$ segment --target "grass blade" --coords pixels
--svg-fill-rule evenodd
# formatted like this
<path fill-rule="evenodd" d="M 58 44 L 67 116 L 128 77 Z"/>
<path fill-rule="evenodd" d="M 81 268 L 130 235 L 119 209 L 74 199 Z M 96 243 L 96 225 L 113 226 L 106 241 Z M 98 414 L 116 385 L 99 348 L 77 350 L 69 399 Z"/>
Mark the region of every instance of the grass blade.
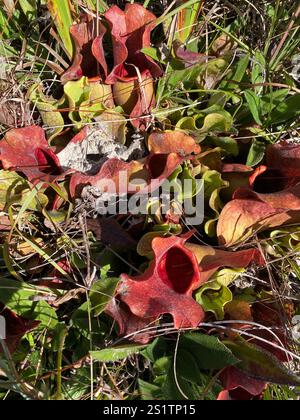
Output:
<path fill-rule="evenodd" d="M 67 51 L 70 59 L 73 55 L 73 46 L 70 34 L 70 28 L 73 22 L 71 13 L 71 9 L 70 5 L 69 0 L 48 0 L 48 8 L 53 20 L 55 24 L 60 37 Z"/>

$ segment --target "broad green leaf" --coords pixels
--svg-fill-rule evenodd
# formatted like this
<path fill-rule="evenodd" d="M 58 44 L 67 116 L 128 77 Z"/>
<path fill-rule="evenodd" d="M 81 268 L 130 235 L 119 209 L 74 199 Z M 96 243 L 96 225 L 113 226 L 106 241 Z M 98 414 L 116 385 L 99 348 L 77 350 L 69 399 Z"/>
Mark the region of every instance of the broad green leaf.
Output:
<path fill-rule="evenodd" d="M 214 88 L 217 82 L 221 79 L 228 64 L 224 59 L 216 59 L 203 64 L 200 63 L 185 69 L 177 70 L 171 68 L 164 78 L 161 79 L 158 85 L 158 90 L 157 95 L 159 98 L 163 90 L 162 99 L 169 98 L 170 94 L 179 89 L 182 91 L 182 87 L 189 89 L 197 88 L 203 90 L 210 90 Z"/>
<path fill-rule="evenodd" d="M 174 368 L 174 362 L 173 357 L 167 357 L 160 359 L 156 362 L 155 366 L 157 374 L 162 375 L 156 379 L 154 384 L 160 384 L 163 398 L 167 400 L 181 400 L 186 396 L 192 400 L 196 398 L 196 394 L 192 385 L 190 381 L 188 381 L 181 376 L 176 365 L 176 379 L 175 381 Z M 160 365 L 159 372 L 157 365 Z M 184 395 L 181 395 L 183 391 Z M 182 371 L 182 368 L 179 369 Z M 180 390 L 178 387 L 179 384 Z M 177 360 L 176 363 L 177 366 Z"/>
<path fill-rule="evenodd" d="M 141 50 L 142 54 L 143 53 L 149 57 L 160 63 L 164 64 L 164 60 L 161 59 L 161 55 L 158 49 L 153 47 L 146 47 Z"/>
<path fill-rule="evenodd" d="M 156 360 L 153 366 L 153 369 L 154 373 L 158 376 L 163 375 L 167 374 L 166 373 L 172 365 L 172 358 L 169 356 L 163 356 Z"/>
<path fill-rule="evenodd" d="M 263 159 L 265 155 L 266 148 L 266 144 L 264 142 L 254 139 L 251 147 L 249 151 L 246 165 L 249 166 L 253 167 L 258 165 Z"/>
<path fill-rule="evenodd" d="M 73 22 L 71 14 L 71 8 L 69 0 L 48 0 L 48 8 L 56 27 L 62 42 L 66 49 L 69 55 L 69 58 L 72 58 L 73 54 L 73 45 L 70 33 L 70 27 L 72 26 Z"/>
<path fill-rule="evenodd" d="M 260 98 L 255 92 L 251 90 L 248 90 L 244 92 L 245 97 L 249 106 L 251 113 L 255 122 L 259 125 L 263 125 L 262 121 L 261 120 L 261 107 Z"/>
<path fill-rule="evenodd" d="M 91 333 L 94 344 L 97 340 L 101 345 L 103 343 L 104 335 L 106 333 L 106 326 L 102 319 L 99 325 L 98 319 L 94 318 L 92 315 L 90 306 L 92 305 L 88 302 L 84 302 L 81 306 L 74 311 L 72 315 L 71 322 L 72 327 L 83 337 L 88 340 L 91 340 Z M 91 328 L 89 327 L 91 323 Z"/>
<path fill-rule="evenodd" d="M 114 295 L 120 280 L 116 278 L 109 278 L 107 277 L 94 283 L 91 289 L 90 293 L 91 309 L 94 316 L 99 316 L 105 309 L 107 305 L 110 301 Z"/>
<path fill-rule="evenodd" d="M 280 89 L 278 90 L 274 90 L 268 94 L 262 96 L 261 99 L 261 114 L 264 115 L 268 115 L 274 110 L 276 110 L 276 108 L 281 106 L 282 102 L 284 102 L 286 99 L 289 93 L 289 89 Z"/>
<path fill-rule="evenodd" d="M 300 386 L 300 378 L 291 372 L 274 356 L 269 352 L 253 344 L 241 339 L 240 341 L 230 342 L 226 341 L 226 345 L 241 362 L 236 366 L 250 376 L 256 379 L 281 385 Z"/>
<path fill-rule="evenodd" d="M 81 368 L 77 368 L 64 384 L 64 390 L 63 388 L 64 396 L 65 400 L 83 400 L 85 395 L 89 392 L 91 379 L 90 378 L 90 367 L 83 367 Z"/>
<path fill-rule="evenodd" d="M 89 306 L 88 302 L 84 302 L 79 308 L 74 311 L 72 315 L 71 324 L 81 335 L 87 339 L 90 339 L 89 324 Z"/>
<path fill-rule="evenodd" d="M 198 333 L 185 333 L 180 339 L 178 351 L 179 353 L 183 350 L 191 353 L 196 361 L 199 368 L 207 370 L 212 369 L 221 369 L 227 366 L 234 365 L 239 362 L 239 361 L 225 345 L 216 337 L 202 334 Z"/>
<path fill-rule="evenodd" d="M 189 382 L 199 385 L 202 384 L 202 377 L 200 369 L 198 365 L 197 360 L 191 352 L 181 347 L 178 352 L 176 356 L 176 370 L 178 375 Z"/>
<path fill-rule="evenodd" d="M 234 67 L 231 66 L 232 70 L 228 72 L 226 77 L 220 84 L 219 88 L 225 91 L 231 92 L 231 98 L 233 104 L 237 104 L 241 102 L 240 96 L 232 94 L 234 92 L 239 92 L 240 89 L 239 84 L 244 78 L 250 62 L 250 54 L 245 54 L 237 63 Z M 218 103 L 223 104 L 224 108 L 228 99 L 226 94 L 218 92 L 210 98 L 210 103 Z M 227 38 L 225 34 L 226 39 Z"/>
<path fill-rule="evenodd" d="M 109 273 L 111 270 L 111 265 L 109 264 L 102 266 L 100 270 L 100 276 L 102 279 L 108 277 L 109 277 Z"/>
<path fill-rule="evenodd" d="M 158 83 L 165 83 L 166 89 L 167 91 L 171 91 L 183 85 L 188 88 L 191 88 L 196 85 L 197 78 L 201 70 L 201 66 L 204 64 L 198 64 L 189 68 L 180 70 L 172 70 L 164 76 L 166 80 L 162 80 Z M 164 93 L 167 95 L 167 92 Z"/>
<path fill-rule="evenodd" d="M 161 337 L 160 337 L 156 339 L 151 343 L 140 353 L 146 358 L 153 362 L 153 363 L 157 360 L 165 355 L 167 349 L 167 345 L 165 340 Z"/>
<path fill-rule="evenodd" d="M 238 62 L 232 73 L 227 78 L 236 82 L 241 82 L 243 79 L 245 75 L 249 65 L 250 61 L 250 54 L 245 54 Z M 235 90 L 238 88 L 238 84 L 230 82 L 224 81 L 221 85 L 222 88 L 230 90 Z"/>
<path fill-rule="evenodd" d="M 150 400 L 157 400 L 161 399 L 162 395 L 161 394 L 161 389 L 159 386 L 146 382 L 142 379 L 138 379 L 139 390 L 141 395 L 141 399 L 149 401 Z"/>
<path fill-rule="evenodd" d="M 288 98 L 280 103 L 275 110 L 271 113 L 270 118 L 271 123 L 273 124 L 286 123 L 300 115 L 300 94 L 298 93 Z"/>
<path fill-rule="evenodd" d="M 202 369 L 199 365 L 198 360 L 201 356 L 201 352 L 192 352 L 187 348 L 182 347 L 184 346 L 180 346 L 176 356 L 176 370 L 177 378 L 184 380 L 186 385 L 192 385 L 188 389 L 190 393 L 194 392 L 198 400 L 199 396 L 205 394 L 205 399 L 212 400 L 216 400 L 218 395 L 222 388 L 219 385 L 211 383 L 211 376 L 204 374 L 203 370 L 209 370 L 206 368 Z M 208 392 L 207 386 L 211 384 L 209 391 Z"/>
<path fill-rule="evenodd" d="M 31 320 L 36 320 L 41 322 L 40 327 L 43 327 L 53 329 L 56 325 L 58 321 L 57 315 L 55 311 L 43 298 L 52 297 L 56 297 L 49 289 L 34 287 L 25 283 L 10 279 L 0 279 L 0 290 L 1 302 L 18 315 Z"/>
<path fill-rule="evenodd" d="M 145 345 L 136 346 L 134 345 L 129 345 L 127 346 L 121 347 L 109 348 L 98 351 L 91 351 L 90 354 L 95 360 L 106 363 L 110 362 L 114 362 L 125 359 L 130 356 L 140 353 L 145 347 Z"/>
<path fill-rule="evenodd" d="M 239 152 L 239 148 L 237 140 L 231 137 L 221 137 L 211 136 L 208 141 L 213 143 L 214 146 L 217 147 L 221 148 L 224 153 L 225 156 L 234 156 L 234 157 L 238 156 Z"/>
<path fill-rule="evenodd" d="M 251 82 L 253 85 L 258 84 L 262 84 L 265 80 L 266 65 L 266 61 L 264 56 L 260 51 L 256 51 L 255 55 L 253 58 L 254 63 L 251 74 Z M 254 88 L 254 91 L 258 94 L 263 90 L 263 86 L 258 86 Z"/>

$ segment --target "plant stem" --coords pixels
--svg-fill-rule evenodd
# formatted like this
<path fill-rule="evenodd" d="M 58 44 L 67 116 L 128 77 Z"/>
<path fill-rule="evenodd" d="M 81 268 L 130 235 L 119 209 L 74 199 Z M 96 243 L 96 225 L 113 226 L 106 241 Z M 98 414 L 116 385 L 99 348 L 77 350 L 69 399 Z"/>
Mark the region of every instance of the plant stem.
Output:
<path fill-rule="evenodd" d="M 57 389 L 55 397 L 55 400 L 63 400 L 62 387 L 62 364 L 63 352 L 65 341 L 67 335 L 67 331 L 68 330 L 64 329 L 60 332 L 59 337 L 59 346 L 57 358 L 57 374 L 56 378 L 57 382 Z"/>

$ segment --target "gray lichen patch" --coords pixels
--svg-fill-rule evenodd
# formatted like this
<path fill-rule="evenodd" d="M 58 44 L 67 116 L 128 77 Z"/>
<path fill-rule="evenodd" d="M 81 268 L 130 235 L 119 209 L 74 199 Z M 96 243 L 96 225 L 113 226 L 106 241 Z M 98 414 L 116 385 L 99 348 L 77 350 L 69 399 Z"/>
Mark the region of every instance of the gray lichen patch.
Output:
<path fill-rule="evenodd" d="M 80 143 L 70 143 L 57 155 L 64 170 L 72 169 L 87 174 L 96 173 L 107 159 L 116 158 L 125 161 L 129 161 L 135 159 L 139 159 L 143 157 L 145 153 L 144 140 L 143 136 L 137 135 L 132 136 L 131 144 L 128 147 L 120 142 L 118 135 L 119 130 L 112 130 L 108 121 L 103 121 L 97 123 L 89 128 L 86 136 Z"/>

